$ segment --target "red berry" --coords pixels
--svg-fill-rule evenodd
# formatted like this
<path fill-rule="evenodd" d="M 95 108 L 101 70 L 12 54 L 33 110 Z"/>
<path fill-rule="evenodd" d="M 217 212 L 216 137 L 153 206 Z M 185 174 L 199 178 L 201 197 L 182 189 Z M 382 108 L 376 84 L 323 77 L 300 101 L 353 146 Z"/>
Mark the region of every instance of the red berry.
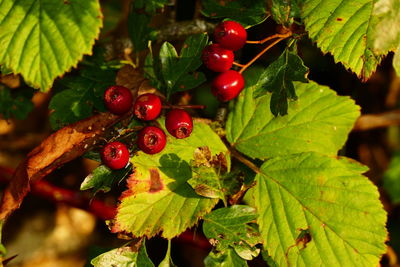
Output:
<path fill-rule="evenodd" d="M 190 136 L 191 133 L 193 128 L 193 122 L 191 117 L 185 110 L 181 109 L 173 109 L 168 112 L 168 113 L 166 117 L 166 122 L 165 122 L 168 132 L 173 136 L 179 139 L 185 138 Z"/>
<path fill-rule="evenodd" d="M 107 88 L 104 94 L 104 101 L 105 105 L 110 112 L 114 114 L 120 115 L 125 113 L 129 111 L 131 109 L 133 100 L 132 95 L 129 89 L 125 87 L 121 86 L 112 86 L 108 88 Z"/>
<path fill-rule="evenodd" d="M 127 164 L 129 160 L 130 157 L 129 152 L 127 148 L 123 143 L 115 141 L 107 144 L 104 147 L 101 151 L 101 157 L 103 164 L 112 169 L 115 170 L 124 168 Z"/>
<path fill-rule="evenodd" d="M 243 47 L 246 42 L 247 38 L 247 33 L 244 27 L 240 24 L 234 21 L 225 21 L 216 26 L 214 31 L 214 35 L 215 41 L 225 48 L 235 51 Z"/>
<path fill-rule="evenodd" d="M 220 74 L 213 80 L 212 85 L 212 93 L 221 101 L 225 102 L 230 100 L 234 98 L 241 92 L 244 87 L 244 79 L 242 75 L 238 72 L 233 70 L 229 70 Z"/>
<path fill-rule="evenodd" d="M 147 126 L 140 131 L 138 135 L 137 143 L 140 149 L 144 152 L 148 154 L 155 154 L 163 150 L 166 144 L 166 138 L 165 134 L 163 130 L 157 127 L 153 126 Z"/>
<path fill-rule="evenodd" d="M 134 112 L 137 117 L 139 119 L 147 121 L 156 119 L 159 115 L 161 111 L 162 105 L 160 98 L 157 95 L 149 93 L 148 93 L 141 95 L 137 98 L 135 103 L 134 106 Z"/>
<path fill-rule="evenodd" d="M 205 47 L 202 53 L 202 59 L 203 63 L 207 66 L 207 68 L 216 72 L 223 72 L 229 70 L 232 66 L 234 59 L 234 55 L 232 51 L 224 48 L 222 47 L 218 44 L 212 44 Z"/>

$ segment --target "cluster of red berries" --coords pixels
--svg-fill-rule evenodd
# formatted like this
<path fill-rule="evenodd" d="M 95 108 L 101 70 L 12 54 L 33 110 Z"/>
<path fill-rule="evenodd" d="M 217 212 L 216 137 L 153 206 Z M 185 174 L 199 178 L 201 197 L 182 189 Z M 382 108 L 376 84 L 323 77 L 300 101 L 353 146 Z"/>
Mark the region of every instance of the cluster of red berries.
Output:
<path fill-rule="evenodd" d="M 232 52 L 241 48 L 245 45 L 247 38 L 247 32 L 241 24 L 233 21 L 224 21 L 215 28 L 214 35 L 214 39 L 216 43 L 214 43 L 205 47 L 202 53 L 202 60 L 208 69 L 220 73 L 213 81 L 211 86 L 212 92 L 220 101 L 226 102 L 236 97 L 244 87 L 244 80 L 242 74 L 234 70 L 231 70 L 234 60 L 234 53 Z"/>
<path fill-rule="evenodd" d="M 133 104 L 132 94 L 128 88 L 121 86 L 111 86 L 105 91 L 104 98 L 105 105 L 110 112 L 114 114 L 120 115 L 130 111 L 133 105 L 133 110 L 136 117 L 143 121 L 150 121 L 154 120 L 160 115 L 162 108 L 162 102 L 159 96 L 151 93 L 147 93 L 139 96 Z M 176 108 L 171 110 L 167 113 L 165 123 L 167 131 L 173 136 L 180 139 L 190 136 L 193 128 L 193 124 L 191 116 L 183 109 Z M 138 147 L 144 152 L 148 154 L 156 154 L 163 150 L 166 144 L 166 136 L 164 132 L 161 128 L 154 126 L 146 126 L 138 133 L 137 140 Z M 103 163 L 110 168 L 114 170 L 124 168 L 129 160 L 129 151 L 123 143 L 115 141 L 105 145 L 101 152 L 101 158 Z"/>

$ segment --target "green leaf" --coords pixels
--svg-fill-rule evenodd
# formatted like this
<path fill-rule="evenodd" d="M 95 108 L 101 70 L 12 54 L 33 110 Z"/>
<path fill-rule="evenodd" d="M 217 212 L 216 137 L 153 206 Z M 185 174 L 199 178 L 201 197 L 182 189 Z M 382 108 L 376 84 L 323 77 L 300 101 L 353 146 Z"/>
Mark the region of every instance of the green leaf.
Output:
<path fill-rule="evenodd" d="M 304 0 L 272 0 L 271 10 L 271 14 L 276 23 L 288 26 L 292 24 L 294 22 L 294 18 L 296 18 L 300 17 L 301 5 L 303 1 Z"/>
<path fill-rule="evenodd" d="M 21 120 L 25 119 L 32 110 L 34 106 L 31 100 L 34 92 L 30 89 L 26 88 L 10 89 L 0 85 L 0 115 L 5 119 L 14 118 Z"/>
<path fill-rule="evenodd" d="M 307 0 L 304 4 L 302 11 L 305 27 L 311 38 L 324 53 L 331 53 L 336 62 L 340 62 L 347 68 L 351 70 L 364 80 L 368 79 L 375 70 L 382 57 L 373 53 L 374 32 L 375 20 L 372 14 L 373 10 L 374 0 L 362 0 L 358 1 L 342 0 Z"/>
<path fill-rule="evenodd" d="M 60 85 L 66 89 L 54 95 L 49 104 L 49 108 L 54 110 L 50 116 L 50 122 L 53 129 L 57 129 L 85 118 L 91 116 L 94 108 L 100 111 L 106 111 L 103 102 L 103 95 L 106 88 L 115 84 L 115 78 L 116 74 L 115 70 L 111 68 L 107 69 L 101 69 L 97 67 L 89 67 L 85 69 L 82 69 L 79 76 L 69 76 L 60 80 Z"/>
<path fill-rule="evenodd" d="M 91 264 L 96 267 L 108 267 L 112 266 L 125 267 L 132 267 L 136 266 L 145 267 L 154 267 L 154 265 L 148 256 L 146 250 L 145 243 L 143 243 L 140 248 L 138 252 L 133 252 L 131 247 L 123 247 L 111 250 L 98 256 L 91 261 Z"/>
<path fill-rule="evenodd" d="M 395 53 L 393 60 L 393 66 L 397 74 L 397 76 L 399 76 L 400 78 L 400 53 Z M 400 52 L 400 47 L 399 50 Z"/>
<path fill-rule="evenodd" d="M 175 49 L 170 43 L 166 42 L 161 46 L 159 57 L 161 65 L 162 85 L 162 89 L 169 98 L 174 92 L 189 90 L 198 86 L 206 80 L 204 74 L 200 72 L 195 72 L 201 65 L 201 54 L 208 41 L 208 38 L 206 34 L 200 34 L 196 35 L 192 35 L 185 40 L 185 41 L 179 57 Z"/>
<path fill-rule="evenodd" d="M 385 173 L 383 178 L 383 182 L 384 182 L 383 186 L 389 195 L 393 204 L 397 204 L 400 203 L 400 152 L 396 152 L 396 153 L 392 155 L 392 158 L 388 168 Z"/>
<path fill-rule="evenodd" d="M 279 58 L 268 66 L 259 79 L 263 81 L 262 87 L 256 88 L 255 92 L 256 96 L 261 96 L 268 92 L 272 92 L 270 107 L 271 111 L 275 116 L 282 115 L 282 116 L 287 114 L 288 104 L 288 99 L 297 100 L 297 97 L 293 83 L 295 81 L 300 81 L 305 83 L 309 82 L 306 76 L 308 72 L 308 68 L 304 65 L 302 60 L 300 57 L 286 49 Z"/>
<path fill-rule="evenodd" d="M 278 266 L 377 266 L 381 256 L 385 251 L 385 241 L 388 235 L 385 228 L 386 214 L 379 199 L 379 194 L 376 187 L 365 177 L 361 175 L 367 168 L 349 159 L 324 156 L 313 152 L 304 153 L 271 159 L 265 162 L 256 178 L 257 183 L 254 192 L 255 205 L 259 215 L 257 222 L 264 241 L 264 246 Z"/>
<path fill-rule="evenodd" d="M 162 236 L 171 239 L 196 223 L 200 217 L 209 212 L 219 200 L 202 197 L 196 194 L 187 182 L 193 174 L 189 164 L 194 158 L 194 152 L 199 147 L 208 146 L 213 156 L 223 153 L 230 167 L 230 158 L 226 147 L 217 134 L 214 133 L 208 125 L 201 123 L 195 123 L 193 131 L 190 137 L 183 139 L 176 139 L 167 133 L 167 144 L 163 151 L 157 154 L 149 155 L 140 151 L 130 160 L 135 167 L 133 175 L 127 180 L 128 190 L 123 193 L 112 231 L 117 232 L 123 231 L 131 233 L 135 236 L 146 236 L 150 237 L 162 231 Z M 163 118 L 158 121 L 163 125 Z"/>
<path fill-rule="evenodd" d="M 260 235 L 256 226 L 251 224 L 255 221 L 258 215 L 253 207 L 242 205 L 235 205 L 230 207 L 217 209 L 204 217 L 203 232 L 210 241 L 211 244 L 215 244 L 217 250 L 223 252 L 227 250 L 231 247 L 244 259 L 249 260 L 257 256 L 260 250 L 254 246 L 262 242 Z"/>
<path fill-rule="evenodd" d="M 231 19 L 240 23 L 245 27 L 249 27 L 258 24 L 262 22 L 267 18 L 266 3 L 264 0 L 247 0 L 225 1 L 206 0 L 202 0 L 202 7 L 203 5 L 202 13 L 206 16 L 212 18 L 227 18 Z"/>
<path fill-rule="evenodd" d="M 233 249 L 229 249 L 222 253 L 210 252 L 208 256 L 206 257 L 204 261 L 205 267 L 246 267 L 248 266 L 246 261 L 237 255 L 237 254 Z"/>
<path fill-rule="evenodd" d="M 157 10 L 163 8 L 168 2 L 168 0 L 135 0 L 133 3 L 134 8 L 137 9 L 145 9 L 146 12 L 150 14 L 155 14 Z"/>
<path fill-rule="evenodd" d="M 27 83 L 36 88 L 47 90 L 52 86 L 53 80 L 75 66 L 82 58 L 84 54 L 89 54 L 102 26 L 102 16 L 98 0 L 88 0 L 84 1 L 76 0 L 61 1 L 47 0 L 9 0 L 0 2 L 0 63 L 13 70 L 14 73 L 21 73 Z"/>
<path fill-rule="evenodd" d="M 267 95 L 254 100 L 252 92 L 262 86 L 263 82 L 255 72 L 249 71 L 245 77 L 247 85 L 244 91 L 238 98 L 234 108 L 228 116 L 226 131 L 227 140 L 239 151 L 253 158 L 265 159 L 271 157 L 309 151 L 314 151 L 334 155 L 343 145 L 356 119 L 360 114 L 359 109 L 349 97 L 337 96 L 335 92 L 327 87 L 311 82 L 306 84 L 295 82 L 294 86 L 299 98 L 296 102 L 290 102 L 288 108 L 288 115 L 281 117 L 274 117 L 269 110 L 271 96 Z"/>
<path fill-rule="evenodd" d="M 168 246 L 165 258 L 163 260 L 158 266 L 159 267 L 177 267 L 173 262 L 171 256 L 171 240 L 168 240 Z"/>
<path fill-rule="evenodd" d="M 130 171 L 131 171 L 132 167 L 131 165 L 123 169 L 119 170 L 112 170 L 104 165 L 100 165 L 100 166 L 93 170 L 93 172 L 87 176 L 84 180 L 81 185 L 80 190 L 84 190 L 93 189 L 94 193 L 96 193 L 99 191 L 107 192 L 111 190 L 112 185 L 120 181 L 125 178 Z"/>
<path fill-rule="evenodd" d="M 148 44 L 148 40 L 154 40 L 156 36 L 154 29 L 149 26 L 152 17 L 142 13 L 137 12 L 134 8 L 129 14 L 128 19 L 128 29 L 129 35 L 133 43 L 136 52 L 146 49 Z"/>

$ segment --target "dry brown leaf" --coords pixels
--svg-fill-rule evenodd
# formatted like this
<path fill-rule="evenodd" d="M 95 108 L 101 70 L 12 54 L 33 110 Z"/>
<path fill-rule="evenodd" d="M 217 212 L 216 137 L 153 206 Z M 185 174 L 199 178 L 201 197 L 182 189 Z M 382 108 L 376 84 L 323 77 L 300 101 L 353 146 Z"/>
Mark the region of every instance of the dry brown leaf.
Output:
<path fill-rule="evenodd" d="M 18 166 L 8 187 L 5 189 L 0 207 L 0 219 L 6 219 L 13 211 L 19 207 L 25 195 L 29 192 L 31 183 L 41 179 L 62 165 L 80 156 L 90 148 L 104 133 L 106 129 L 125 118 L 131 116 L 131 112 L 122 116 L 117 116 L 110 113 L 101 113 L 65 127 L 54 133 L 47 138 L 38 146 L 28 154 L 26 159 Z"/>

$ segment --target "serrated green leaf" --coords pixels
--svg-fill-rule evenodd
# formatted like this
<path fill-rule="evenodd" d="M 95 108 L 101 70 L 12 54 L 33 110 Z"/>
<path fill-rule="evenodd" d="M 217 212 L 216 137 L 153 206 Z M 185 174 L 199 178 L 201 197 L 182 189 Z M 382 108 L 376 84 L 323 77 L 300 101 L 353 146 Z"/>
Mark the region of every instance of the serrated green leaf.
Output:
<path fill-rule="evenodd" d="M 15 118 L 20 120 L 25 119 L 32 110 L 34 106 L 31 100 L 34 92 L 30 89 L 26 88 L 10 89 L 0 85 L 0 114 L 4 119 Z"/>
<path fill-rule="evenodd" d="M 116 73 L 114 69 L 101 69 L 97 67 L 91 67 L 81 70 L 79 76 L 69 76 L 60 80 L 60 85 L 66 89 L 54 95 L 49 104 L 49 109 L 55 110 L 50 114 L 50 122 L 53 129 L 57 129 L 69 124 L 88 117 L 92 114 L 94 108 L 100 111 L 105 111 L 103 100 L 104 91 L 108 87 L 115 84 L 115 79 Z"/>
<path fill-rule="evenodd" d="M 95 267 L 108 267 L 112 266 L 125 267 L 154 267 L 154 265 L 148 256 L 146 250 L 145 243 L 143 243 L 140 248 L 138 252 L 133 252 L 130 247 L 123 247 L 111 250 L 98 256 L 91 261 L 91 264 Z"/>
<path fill-rule="evenodd" d="M 400 152 L 396 152 L 396 153 L 392 155 L 391 161 L 388 168 L 385 173 L 383 178 L 383 182 L 384 182 L 383 186 L 389 195 L 393 204 L 396 204 L 400 203 Z"/>
<path fill-rule="evenodd" d="M 300 17 L 301 3 L 302 5 L 303 0 L 272 0 L 271 5 L 271 14 L 276 23 L 288 26 L 292 24 L 294 22 L 294 18 L 296 18 Z"/>
<path fill-rule="evenodd" d="M 93 189 L 94 193 L 96 193 L 99 191 L 107 192 L 111 190 L 111 186 L 125 178 L 127 174 L 131 171 L 132 167 L 131 165 L 123 169 L 119 170 L 112 170 L 104 165 L 100 165 L 100 166 L 93 170 L 93 172 L 86 177 L 80 186 L 80 190 L 84 190 Z"/>
<path fill-rule="evenodd" d="M 231 19 L 240 23 L 245 27 L 249 27 L 258 24 L 262 22 L 267 18 L 266 3 L 264 0 L 248 0 L 226 1 L 202 0 L 202 7 L 203 5 L 202 13 L 206 16 L 212 18 L 227 18 Z"/>
<path fill-rule="evenodd" d="M 302 58 L 286 49 L 279 58 L 270 64 L 265 70 L 260 77 L 260 79 L 263 83 L 262 87 L 257 87 L 255 91 L 256 97 L 262 96 L 267 92 L 272 92 L 270 107 L 271 111 L 275 116 L 282 115 L 282 116 L 287 114 L 288 104 L 288 99 L 297 100 L 297 97 L 293 83 L 294 81 L 298 81 L 306 83 L 309 81 L 306 77 L 308 69 L 303 63 Z"/>
<path fill-rule="evenodd" d="M 163 78 L 165 90 L 167 97 L 171 96 L 175 92 L 188 90 L 198 86 L 206 80 L 204 74 L 199 72 L 195 72 L 196 69 L 201 66 L 202 63 L 200 58 L 203 49 L 206 45 L 208 41 L 208 38 L 206 34 L 199 34 L 188 37 L 185 41 L 179 57 L 174 47 L 170 43 L 166 42 L 161 46 L 160 53 L 161 71 Z"/>
<path fill-rule="evenodd" d="M 210 241 L 210 243 L 215 244 L 217 250 L 223 252 L 227 250 L 231 247 L 244 259 L 249 260 L 257 256 L 260 250 L 254 246 L 261 243 L 261 238 L 257 228 L 252 224 L 258 216 L 254 208 L 243 205 L 235 205 L 230 207 L 217 209 L 204 217 L 203 232 Z"/>
<path fill-rule="evenodd" d="M 134 173 L 128 180 L 128 190 L 122 195 L 113 228 L 114 232 L 124 231 L 131 233 L 135 236 L 152 236 L 162 231 L 162 236 L 169 239 L 174 237 L 197 222 L 199 218 L 211 210 L 219 200 L 202 197 L 196 194 L 187 182 L 193 174 L 189 164 L 194 158 L 194 152 L 199 147 L 208 146 L 213 156 L 223 152 L 229 164 L 230 160 L 226 146 L 207 124 L 195 123 L 193 131 L 190 137 L 183 139 L 176 139 L 167 133 L 167 144 L 163 151 L 157 154 L 149 155 L 139 151 L 136 156 L 132 157 L 131 162 L 135 166 Z M 158 121 L 163 125 L 163 118 Z"/>
<path fill-rule="evenodd" d="M 14 73 L 21 73 L 27 83 L 36 88 L 47 90 L 52 86 L 53 80 L 77 64 L 84 54 L 90 54 L 93 44 L 99 33 L 102 25 L 102 16 L 98 0 L 88 0 L 84 1 L 76 0 L 61 1 L 47 0 L 9 0 L 0 2 L 0 63 L 13 70 Z"/>
<path fill-rule="evenodd" d="M 234 108 L 228 116 L 226 131 L 227 139 L 236 149 L 250 157 L 264 159 L 271 157 L 309 151 L 314 151 L 331 155 L 335 155 L 345 142 L 348 134 L 360 113 L 359 109 L 349 97 L 337 96 L 335 92 L 327 87 L 311 82 L 306 84 L 295 82 L 294 86 L 299 99 L 289 103 L 288 115 L 281 117 L 274 117 L 270 112 L 270 95 L 266 95 L 257 99 L 253 99 L 253 92 L 263 84 L 259 73 L 249 71 L 245 77 L 247 85 L 237 101 Z"/>
<path fill-rule="evenodd" d="M 305 27 L 311 38 L 324 53 L 331 53 L 336 62 L 340 62 L 347 68 L 351 70 L 364 80 L 368 79 L 375 70 L 382 57 L 373 53 L 373 49 L 375 20 L 372 15 L 374 0 L 361 0 L 357 1 L 343 0 L 306 0 L 302 9 L 302 18 L 304 19 Z"/>
<path fill-rule="evenodd" d="M 255 204 L 259 214 L 257 221 L 264 241 L 264 246 L 278 266 L 377 266 L 381 256 L 385 251 L 385 242 L 387 234 L 385 227 L 386 219 L 386 214 L 379 200 L 379 194 L 376 187 L 365 177 L 361 175 L 367 168 L 349 159 L 329 157 L 311 152 L 282 157 L 278 157 L 265 162 L 256 178 L 257 183 L 254 192 Z"/>
<path fill-rule="evenodd" d="M 208 256 L 206 257 L 204 261 L 205 267 L 246 267 L 248 266 L 246 261 L 237 255 L 237 254 L 233 249 L 229 249 L 222 253 L 210 252 Z"/>

